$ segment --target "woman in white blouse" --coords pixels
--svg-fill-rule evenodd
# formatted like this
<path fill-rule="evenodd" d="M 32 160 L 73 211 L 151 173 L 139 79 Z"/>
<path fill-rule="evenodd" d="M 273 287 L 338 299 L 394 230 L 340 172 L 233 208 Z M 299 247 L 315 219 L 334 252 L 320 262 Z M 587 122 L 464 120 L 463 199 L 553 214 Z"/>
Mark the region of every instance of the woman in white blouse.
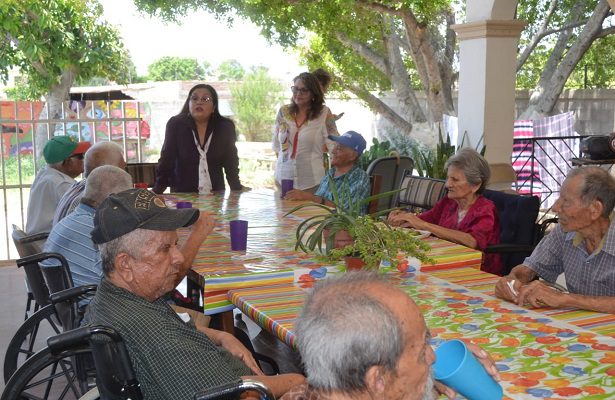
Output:
<path fill-rule="evenodd" d="M 314 192 L 325 174 L 323 162 L 323 153 L 333 148 L 334 143 L 327 138 L 330 134 L 337 135 L 335 118 L 324 104 L 324 98 L 322 90 L 317 79 L 313 74 L 304 72 L 293 79 L 291 104 L 282 106 L 277 115 L 273 135 L 273 148 L 277 155 L 275 174 L 275 182 L 279 185 L 282 179 L 294 179 L 294 189 Z"/>

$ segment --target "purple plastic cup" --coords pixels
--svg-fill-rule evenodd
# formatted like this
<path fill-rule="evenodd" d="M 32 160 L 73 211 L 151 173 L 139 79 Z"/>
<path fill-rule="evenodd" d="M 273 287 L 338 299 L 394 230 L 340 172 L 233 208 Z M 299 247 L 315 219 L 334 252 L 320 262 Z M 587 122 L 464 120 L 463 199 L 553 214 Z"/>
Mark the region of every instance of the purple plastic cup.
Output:
<path fill-rule="evenodd" d="M 230 223 L 231 247 L 231 250 L 236 251 L 246 251 L 247 245 L 248 221 L 242 220 L 231 220 Z"/>
<path fill-rule="evenodd" d="M 192 208 L 192 203 L 188 201 L 180 201 L 176 203 L 176 207 L 177 209 Z"/>
<path fill-rule="evenodd" d="M 281 196 L 283 199 L 287 192 L 293 189 L 294 181 L 291 179 L 282 179 L 281 182 Z"/>

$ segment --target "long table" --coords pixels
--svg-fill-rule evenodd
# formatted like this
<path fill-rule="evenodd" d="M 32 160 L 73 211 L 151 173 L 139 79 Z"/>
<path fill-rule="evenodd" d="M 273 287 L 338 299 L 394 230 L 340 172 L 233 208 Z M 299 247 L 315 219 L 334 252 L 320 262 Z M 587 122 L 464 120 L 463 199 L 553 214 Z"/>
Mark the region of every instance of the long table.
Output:
<path fill-rule="evenodd" d="M 218 220 L 214 231 L 201 246 L 188 277 L 203 289 L 204 307 L 205 313 L 209 315 L 231 311 L 235 307 L 228 299 L 228 291 L 234 289 L 266 286 L 274 284 L 291 283 L 295 281 L 302 275 L 316 268 L 325 267 L 334 273 L 344 268 L 341 264 L 329 265 L 318 261 L 311 255 L 294 250 L 296 226 L 303 220 L 312 215 L 313 211 L 303 210 L 296 214 L 285 216 L 287 212 L 300 203 L 281 200 L 276 192 L 269 190 L 219 195 L 200 196 L 195 194 L 180 194 L 166 196 L 167 204 L 173 208 L 176 201 L 190 201 L 201 210 L 215 213 Z M 433 237 L 426 239 L 432 248 L 428 255 L 434 260 L 434 264 L 425 265 L 423 269 L 435 271 L 456 268 L 480 268 L 482 254 L 478 251 Z M 249 221 L 247 251 L 243 252 L 231 251 L 230 244 L 229 220 L 242 219 Z M 187 237 L 188 229 L 180 230 L 180 239 Z"/>
<path fill-rule="evenodd" d="M 437 277 L 438 273 L 399 273 L 390 271 L 387 276 L 392 283 L 406 292 L 419 306 L 433 335 L 433 343 L 436 347 L 441 341 L 458 338 L 477 344 L 489 351 L 494 358 L 503 380 L 502 385 L 507 399 L 545 398 L 554 399 L 615 399 L 615 339 L 582 328 L 559 320 L 540 312 L 524 309 L 485 294 Z M 294 322 L 303 305 L 306 294 L 312 284 L 298 283 L 288 283 L 279 285 L 230 290 L 229 298 L 246 315 L 290 346 L 295 347 Z"/>

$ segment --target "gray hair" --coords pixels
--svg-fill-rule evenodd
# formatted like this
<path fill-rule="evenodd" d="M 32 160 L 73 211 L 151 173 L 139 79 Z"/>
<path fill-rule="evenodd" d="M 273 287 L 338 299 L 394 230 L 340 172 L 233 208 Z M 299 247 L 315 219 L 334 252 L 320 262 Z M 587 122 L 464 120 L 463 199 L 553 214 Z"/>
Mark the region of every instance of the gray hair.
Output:
<path fill-rule="evenodd" d="M 476 151 L 470 148 L 462 148 L 447 160 L 444 166 L 445 170 L 452 166 L 461 170 L 462 170 L 468 182 L 472 185 L 480 185 L 478 192 L 479 194 L 483 192 L 490 178 L 490 170 L 488 162 Z"/>
<path fill-rule="evenodd" d="M 140 259 L 147 246 L 146 244 L 153 240 L 153 235 L 157 233 L 156 231 L 138 228 L 124 235 L 105 243 L 97 244 L 100 253 L 102 264 L 103 274 L 108 277 L 115 267 L 115 258 L 121 253 L 125 253 L 136 259 Z"/>
<path fill-rule="evenodd" d="M 581 200 L 587 204 L 595 200 L 599 201 L 603 205 L 602 217 L 608 218 L 615 206 L 615 179 L 604 169 L 594 166 L 588 166 L 572 169 L 567 175 L 566 180 L 570 179 L 577 176 L 581 176 L 583 183 L 580 189 Z"/>
<path fill-rule="evenodd" d="M 364 378 L 369 368 L 376 365 L 384 367 L 388 371 L 394 371 L 404 349 L 404 343 L 401 326 L 392 311 L 376 299 L 364 292 L 370 286 L 387 284 L 375 273 L 356 272 L 346 274 L 320 282 L 308 297 L 303 310 L 296 323 L 297 346 L 302 358 L 310 385 L 316 389 L 327 392 L 338 391 L 345 393 L 354 393 L 366 390 Z"/>
<path fill-rule="evenodd" d="M 84 161 L 84 176 L 88 177 L 93 170 L 104 165 L 112 165 L 119 167 L 124 164 L 123 149 L 119 144 L 111 141 L 102 141 L 96 143 L 86 151 Z"/>
<path fill-rule="evenodd" d="M 110 165 L 103 165 L 94 170 L 87 179 L 83 198 L 88 199 L 95 202 L 96 206 L 100 205 L 104 199 L 106 199 L 111 193 L 118 193 L 132 188 L 133 185 L 131 176 L 125 171 L 118 167 Z"/>

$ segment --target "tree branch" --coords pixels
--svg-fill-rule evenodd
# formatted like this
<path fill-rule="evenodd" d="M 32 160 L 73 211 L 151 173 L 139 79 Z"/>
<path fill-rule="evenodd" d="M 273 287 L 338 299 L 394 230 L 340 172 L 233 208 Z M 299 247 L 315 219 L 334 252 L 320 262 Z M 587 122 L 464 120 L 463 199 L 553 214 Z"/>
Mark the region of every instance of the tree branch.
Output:
<path fill-rule="evenodd" d="M 563 31 L 559 36 L 553 49 L 545 65 L 537 86 L 545 86 L 550 81 L 552 74 L 558 67 L 563 57 L 564 53 L 568 48 L 568 42 L 572 34 L 572 30 Z M 585 5 L 585 0 L 577 0 L 570 11 L 571 19 L 570 17 L 571 24 L 579 21 L 583 9 Z"/>
<path fill-rule="evenodd" d="M 557 4 L 557 0 L 551 0 L 551 2 L 543 23 L 539 29 L 534 37 L 526 47 L 518 59 L 517 64 L 517 72 L 521 69 L 529 57 L 531 53 L 538 44 L 543 37 L 546 30 L 549 22 L 556 8 Z"/>
<path fill-rule="evenodd" d="M 349 47 L 356 53 L 363 58 L 381 72 L 386 75 L 390 75 L 389 67 L 386 59 L 367 46 L 348 37 L 344 34 L 340 32 L 336 32 L 335 37 L 343 44 Z"/>
<path fill-rule="evenodd" d="M 388 105 L 365 89 L 356 85 L 347 83 L 345 80 L 339 79 L 338 82 L 345 88 L 367 103 L 372 110 L 380 114 L 381 114 L 395 126 L 399 128 L 405 135 L 409 135 L 412 132 L 413 124 L 406 120 Z"/>
<path fill-rule="evenodd" d="M 607 36 L 615 33 L 615 26 L 613 26 L 611 27 L 605 28 L 600 31 L 597 35 L 596 38 L 603 38 Z"/>

